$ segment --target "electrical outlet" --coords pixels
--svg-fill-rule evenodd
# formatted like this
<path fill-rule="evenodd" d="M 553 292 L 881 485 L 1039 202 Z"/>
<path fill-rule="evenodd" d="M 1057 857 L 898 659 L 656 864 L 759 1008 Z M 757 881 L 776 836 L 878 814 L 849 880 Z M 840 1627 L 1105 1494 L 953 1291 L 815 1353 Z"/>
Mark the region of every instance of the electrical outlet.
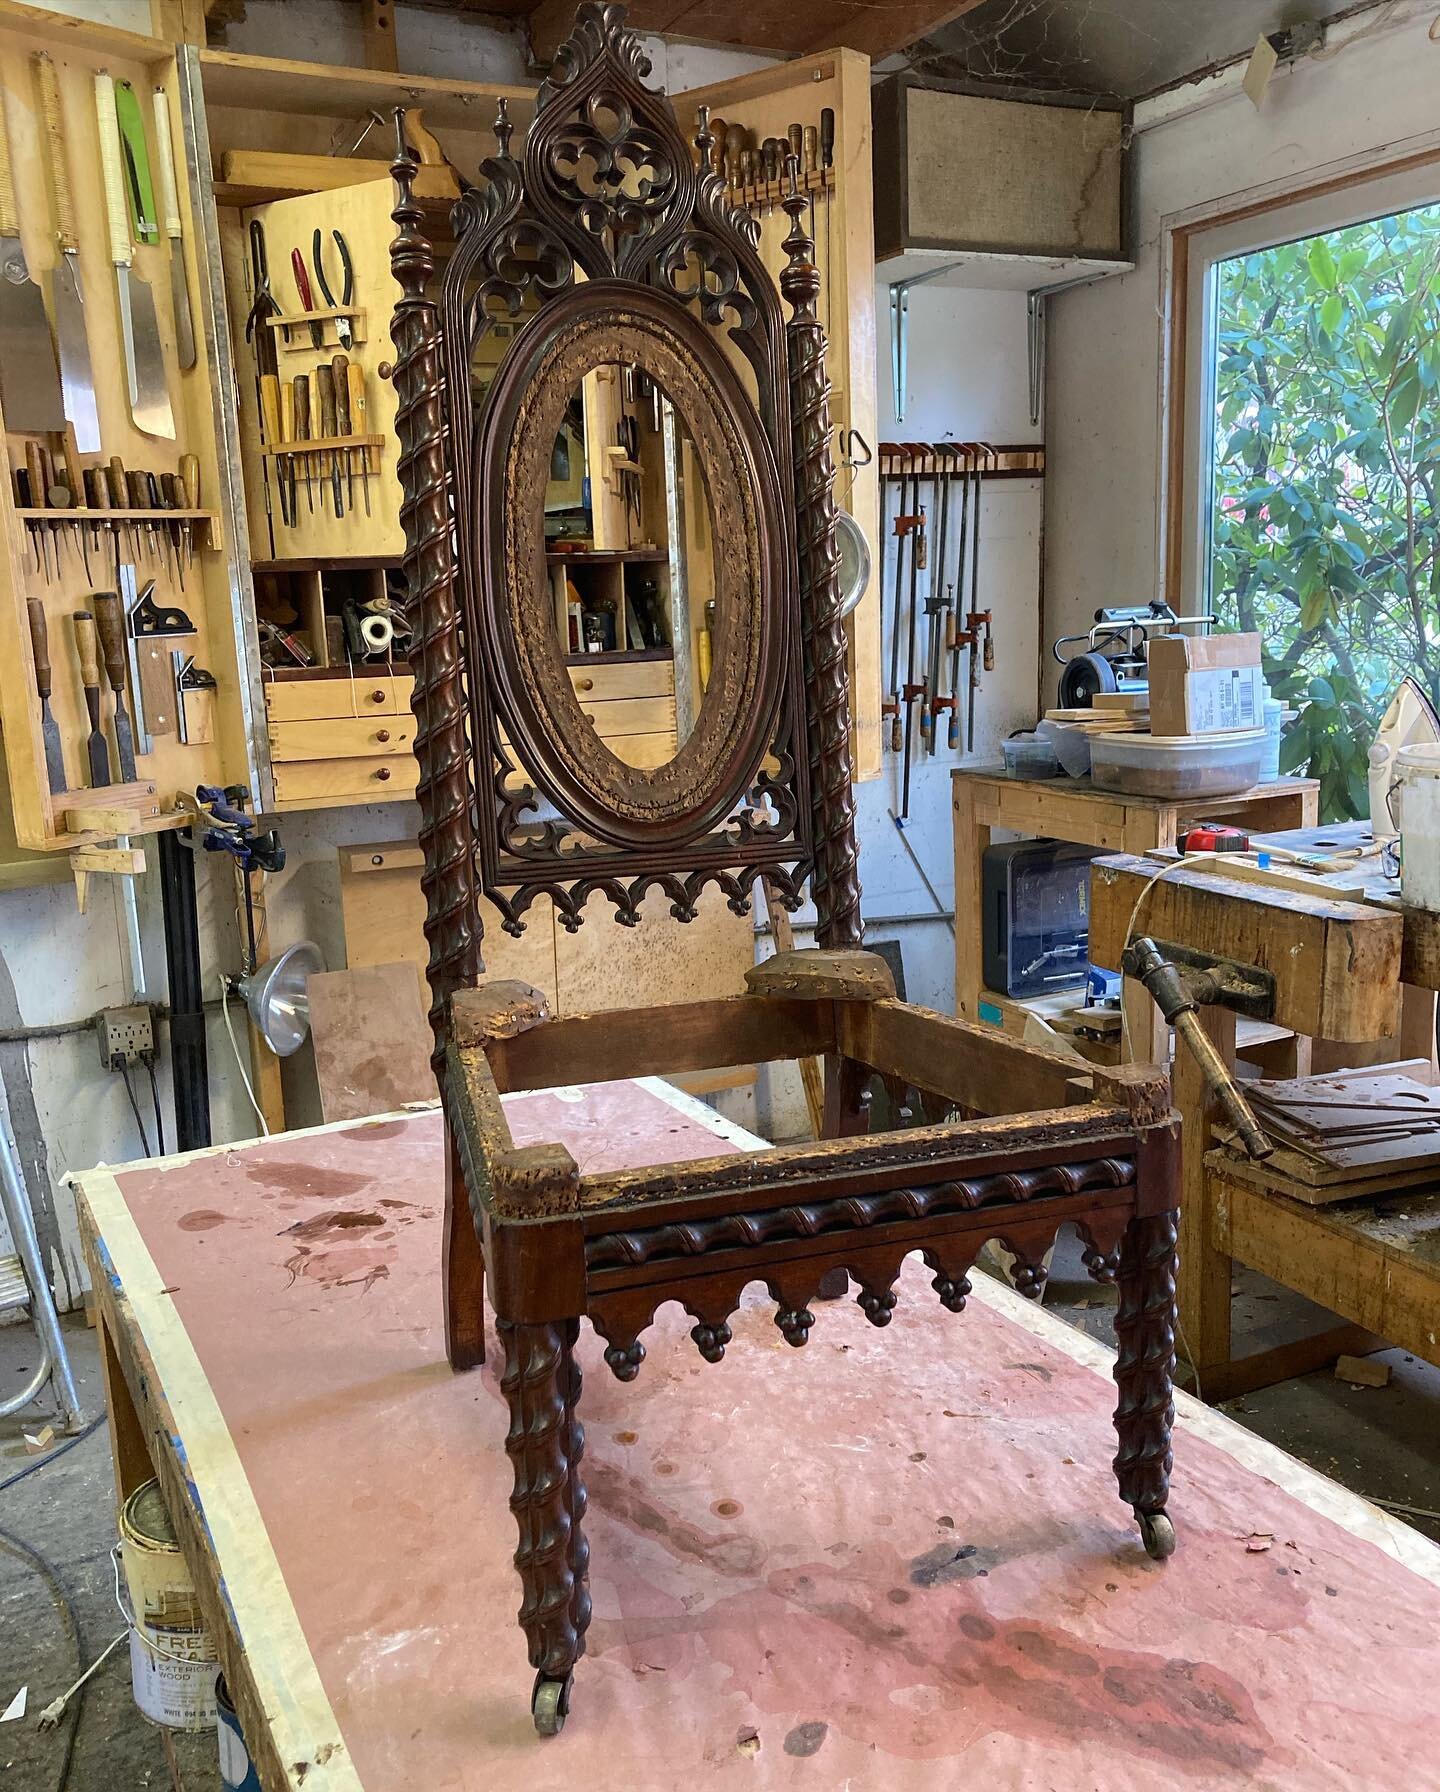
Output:
<path fill-rule="evenodd" d="M 138 1062 L 154 1053 L 154 1036 L 152 1014 L 148 1005 L 137 1004 L 132 1006 L 108 1008 L 98 1013 L 97 1024 L 101 1061 L 107 1069 Z"/>

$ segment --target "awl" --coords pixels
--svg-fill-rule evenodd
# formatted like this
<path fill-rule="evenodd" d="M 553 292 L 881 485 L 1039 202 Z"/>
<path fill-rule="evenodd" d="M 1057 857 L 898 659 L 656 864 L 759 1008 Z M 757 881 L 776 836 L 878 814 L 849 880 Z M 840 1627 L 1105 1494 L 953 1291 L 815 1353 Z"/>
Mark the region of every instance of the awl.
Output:
<path fill-rule="evenodd" d="M 13 185 L 3 96 L 0 92 L 0 384 L 7 431 L 41 435 L 65 429 L 60 376 L 41 289 L 31 277 L 21 241 L 18 209 Z M 37 506 L 45 502 L 43 494 L 31 496 Z"/>
<path fill-rule="evenodd" d="M 108 747 L 101 725 L 100 702 L 100 679 L 95 621 L 91 611 L 77 611 L 72 617 L 82 684 L 90 726 L 87 748 L 90 782 L 92 788 L 104 788 L 111 783 Z"/>
<path fill-rule="evenodd" d="M 67 790 L 62 745 L 58 726 L 50 707 L 52 674 L 48 650 L 48 632 L 42 598 L 32 593 L 27 596 L 27 607 L 37 690 L 41 705 L 41 721 L 49 790 L 55 795 Z"/>
<path fill-rule="evenodd" d="M 103 178 L 112 258 L 115 269 L 132 418 L 138 430 L 154 436 L 175 438 L 175 426 L 166 384 L 164 362 L 153 295 L 148 284 L 131 270 L 133 251 L 129 232 L 113 78 L 103 70 L 94 76 Z"/>

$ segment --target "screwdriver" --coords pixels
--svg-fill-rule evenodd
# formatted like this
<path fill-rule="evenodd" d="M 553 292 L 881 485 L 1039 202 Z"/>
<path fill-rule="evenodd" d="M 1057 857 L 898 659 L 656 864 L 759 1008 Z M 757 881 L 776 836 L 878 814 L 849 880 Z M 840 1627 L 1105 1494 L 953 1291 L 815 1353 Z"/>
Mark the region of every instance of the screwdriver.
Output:
<path fill-rule="evenodd" d="M 314 371 L 321 423 L 320 432 L 322 439 L 333 440 L 338 433 L 335 380 L 332 364 L 321 362 Z M 340 472 L 340 453 L 334 450 L 323 458 L 322 471 L 328 466 L 335 516 L 338 521 L 345 514 Z"/>
<path fill-rule="evenodd" d="M 310 440 L 310 390 L 308 378 L 302 374 L 296 376 L 293 382 L 294 416 L 294 441 L 301 442 Z M 314 499 L 312 473 L 312 457 L 308 452 L 302 455 L 308 509 L 313 515 Z"/>
<path fill-rule="evenodd" d="M 193 452 L 180 455 L 179 468 L 179 477 L 186 508 L 194 512 L 200 508 L 200 469 L 198 457 Z M 187 518 L 182 526 L 182 535 L 188 559 L 193 567 L 194 551 L 194 518 Z"/>
<path fill-rule="evenodd" d="M 366 436 L 367 406 L 363 369 L 358 362 L 351 360 L 347 368 L 349 408 L 352 431 L 359 436 Z M 372 515 L 369 485 L 370 449 L 367 443 L 359 449 L 362 484 L 362 495 L 366 516 Z"/>
<path fill-rule="evenodd" d="M 297 524 L 297 479 L 296 456 L 292 453 L 276 461 L 276 475 L 282 501 L 282 518 L 293 529 Z M 293 386 L 287 384 L 279 390 L 281 439 L 288 443 L 295 441 L 295 399 Z M 285 497 L 288 489 L 289 516 L 285 517 Z"/>
<path fill-rule="evenodd" d="M 336 432 L 341 437 L 348 437 L 352 432 L 348 379 L 349 359 L 342 353 L 336 353 L 331 363 Z M 354 512 L 354 449 L 347 448 L 344 455 L 346 475 L 346 500 L 349 511 Z"/>

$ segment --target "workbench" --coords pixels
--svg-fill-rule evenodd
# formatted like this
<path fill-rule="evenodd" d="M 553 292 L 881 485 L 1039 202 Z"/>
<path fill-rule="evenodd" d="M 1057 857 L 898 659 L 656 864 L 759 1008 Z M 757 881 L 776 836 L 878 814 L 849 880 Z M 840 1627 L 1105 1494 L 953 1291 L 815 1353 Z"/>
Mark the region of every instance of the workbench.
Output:
<path fill-rule="evenodd" d="M 1208 1399 L 1222 1399 L 1392 1342 L 1440 1365 L 1440 1192 L 1314 1207 L 1264 1186 L 1263 1175 L 1215 1143 L 1208 1095 L 1189 1052 L 1179 1052 L 1172 1087 L 1183 1124 L 1179 1302 L 1189 1370 Z M 1263 969 L 1275 977 L 1274 1021 L 1299 1037 L 1290 1075 L 1331 1068 L 1337 1063 L 1433 1059 L 1436 991 L 1440 986 L 1440 916 L 1402 906 L 1380 859 L 1371 858 L 1327 880 L 1338 889 L 1359 892 L 1359 900 L 1267 887 L 1214 868 L 1172 868 L 1147 894 L 1135 930 L 1161 940 Z M 1232 1259 L 1245 1263 L 1341 1316 L 1341 1325 L 1237 1361 L 1231 1357 Z M 1091 961 L 1118 968 L 1137 900 L 1164 860 L 1126 855 L 1096 861 L 1091 872 Z M 1368 823 L 1346 823 L 1264 835 L 1264 844 L 1324 855 L 1368 844 Z M 1226 1063 L 1235 1063 L 1236 1015 L 1218 1007 L 1204 1007 L 1201 1020 Z M 1144 990 L 1127 982 L 1127 1012 L 1154 1011 Z"/>
<path fill-rule="evenodd" d="M 445 1366 L 438 1261 L 443 1192 L 441 1119 L 429 1108 L 77 1177 L 104 1356 L 120 1494 L 158 1473 L 266 1792 L 475 1792 L 494 1787 L 670 1792 L 676 1786 L 925 1788 L 983 1783 L 997 1792 L 1101 1784 L 1138 1792 L 1283 1786 L 1293 1792 L 1419 1785 L 1440 1662 L 1440 1549 L 1194 1400 L 1179 1398 L 1172 1508 L 1181 1544 L 1167 1564 L 1149 1563 L 1113 1487 L 1110 1352 L 981 1274 L 964 1316 L 940 1308 L 917 1261 L 906 1265 L 892 1326 L 878 1334 L 851 1300 L 821 1307 L 808 1348 L 792 1351 L 758 1298 L 734 1316 L 735 1342 L 720 1365 L 697 1363 L 677 1308 L 661 1311 L 639 1379 L 623 1387 L 604 1371 L 597 1339 L 583 1331 L 593 1608 L 581 1709 L 556 1740 L 533 1735 L 518 1596 L 497 1363 L 458 1377 Z M 586 1171 L 760 1146 L 691 1099 L 649 1079 L 506 1098 L 516 1139 L 561 1138 Z M 714 1448 L 717 1413 L 744 1447 Z"/>
<path fill-rule="evenodd" d="M 1177 801 L 1119 794 L 1096 789 L 1089 779 L 1012 780 L 1002 767 L 957 767 L 952 774 L 952 793 L 955 888 L 956 1013 L 963 1019 L 982 1021 L 1022 1035 L 1032 1007 L 983 986 L 983 856 L 994 828 L 1115 852 L 1142 854 L 1158 848 L 1172 848 L 1184 823 L 1204 819 L 1240 825 L 1252 833 L 1309 827 L 1318 819 L 1318 782 L 1286 777 L 1232 795 Z"/>

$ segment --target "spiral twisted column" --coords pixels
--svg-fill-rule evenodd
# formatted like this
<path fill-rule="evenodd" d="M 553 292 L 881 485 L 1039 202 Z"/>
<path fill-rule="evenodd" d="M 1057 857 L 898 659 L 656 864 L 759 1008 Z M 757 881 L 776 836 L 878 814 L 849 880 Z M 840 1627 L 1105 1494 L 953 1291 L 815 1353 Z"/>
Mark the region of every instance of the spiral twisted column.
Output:
<path fill-rule="evenodd" d="M 1171 1211 L 1131 1220 L 1121 1241 L 1118 1271 L 1118 1304 L 1115 1327 L 1118 1350 L 1114 1373 L 1119 1395 L 1114 1417 L 1119 1446 L 1114 1461 L 1121 1499 L 1141 1512 L 1160 1512 L 1165 1508 L 1172 1460 L 1171 1435 L 1174 1413 L 1175 1328 L 1178 1213 Z"/>
<path fill-rule="evenodd" d="M 821 284 L 812 241 L 802 224 L 808 202 L 798 189 L 798 164 L 793 156 L 787 159 L 788 191 L 782 203 L 792 225 L 784 243 L 788 262 L 780 277 L 780 288 L 793 313 L 786 325 L 807 728 L 807 751 L 815 826 L 813 892 L 817 910 L 816 942 L 824 949 L 858 948 L 863 943 L 850 746 L 850 693 L 846 634 L 840 614 L 840 588 L 825 336 L 815 308 Z"/>

